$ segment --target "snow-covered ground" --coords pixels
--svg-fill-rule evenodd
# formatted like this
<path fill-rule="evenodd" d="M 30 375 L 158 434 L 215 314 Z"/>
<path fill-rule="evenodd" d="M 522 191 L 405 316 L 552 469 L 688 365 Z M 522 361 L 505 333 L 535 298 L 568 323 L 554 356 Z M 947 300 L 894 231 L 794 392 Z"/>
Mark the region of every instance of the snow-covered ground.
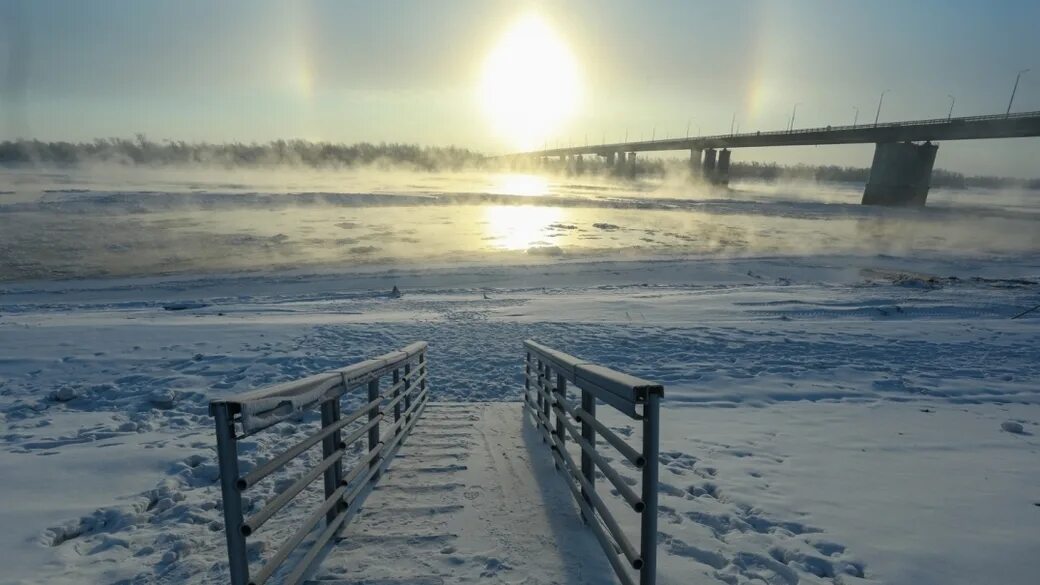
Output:
<path fill-rule="evenodd" d="M 558 231 L 614 234 L 651 220 L 602 201 L 569 207 L 535 231 L 519 233 L 503 218 L 499 237 L 515 255 L 474 257 L 430 266 L 420 258 L 335 266 L 323 261 L 293 271 L 192 273 L 58 280 L 46 253 L 33 258 L 33 246 L 7 232 L 19 219 L 62 223 L 36 207 L 1 212 L 4 251 L 16 250 L 24 277 L 0 285 L 0 583 L 217 583 L 225 580 L 226 566 L 208 399 L 336 367 L 422 339 L 430 342 L 431 388 L 438 402 L 517 401 L 521 386 L 521 341 L 526 338 L 665 384 L 660 541 L 662 583 L 1028 583 L 1040 572 L 1040 438 L 1040 311 L 1009 319 L 1040 302 L 1040 206 L 1022 198 L 980 211 L 981 197 L 920 212 L 882 210 L 878 221 L 865 209 L 761 191 L 752 197 L 681 203 L 707 214 L 696 235 L 715 222 L 752 226 L 741 250 L 632 250 L 627 239 L 584 254 L 523 254 Z M 122 226 L 150 225 L 154 211 L 137 209 L 118 216 Z M 53 230 L 44 234 L 54 249 L 75 248 L 76 242 Z M 852 224 L 859 251 L 831 242 Z M 256 441 L 246 458 L 261 461 L 274 444 Z M 497 569 L 487 579 L 523 583 L 526 576 Z M 900 229 L 876 231 L 894 212 L 903 215 Z M 82 256 L 102 263 L 91 232 Z M 87 225 L 70 211 L 64 223 L 75 235 Z M 495 567 L 523 565 L 503 552 Z M 617 229 L 597 227 L 609 212 Z M 385 294 L 395 284 L 405 292 L 401 299 Z M 854 211 L 855 222 L 832 228 Z M 755 203 L 776 195 L 782 203 Z"/>

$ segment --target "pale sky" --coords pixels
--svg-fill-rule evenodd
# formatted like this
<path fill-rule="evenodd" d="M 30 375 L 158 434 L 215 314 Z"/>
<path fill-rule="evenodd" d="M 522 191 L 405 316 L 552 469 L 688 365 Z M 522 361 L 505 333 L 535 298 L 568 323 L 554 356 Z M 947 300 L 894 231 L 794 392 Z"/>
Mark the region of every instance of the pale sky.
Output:
<path fill-rule="evenodd" d="M 887 88 L 881 121 L 945 117 L 954 94 L 954 116 L 1004 112 L 1017 71 L 1025 69 L 1014 104 L 1014 111 L 1040 110 L 1040 1 L 729 2 L 600 0 L 556 2 L 470 0 L 286 1 L 0 0 L 0 139 L 20 137 L 78 140 L 143 133 L 153 139 L 241 141 L 300 138 L 340 141 L 392 141 L 464 146 L 494 153 L 516 150 L 516 141 L 502 133 L 481 94 L 487 60 L 518 22 L 532 17 L 543 23 L 574 65 L 575 105 L 543 138 L 548 144 L 613 141 L 685 134 L 728 133 L 734 116 L 741 131 L 784 129 L 797 102 L 796 127 L 850 124 L 858 106 L 860 122 L 873 122 L 880 92 Z M 968 173 L 1040 176 L 1040 138 L 941 144 L 937 166 Z M 734 152 L 734 159 L 869 166 L 872 145 L 760 149 Z"/>

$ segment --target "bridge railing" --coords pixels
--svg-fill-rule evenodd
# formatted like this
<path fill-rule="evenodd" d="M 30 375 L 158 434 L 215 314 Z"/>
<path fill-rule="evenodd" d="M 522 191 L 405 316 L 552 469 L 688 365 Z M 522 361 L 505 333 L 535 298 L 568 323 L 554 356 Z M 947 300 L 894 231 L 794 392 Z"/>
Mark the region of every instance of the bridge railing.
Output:
<path fill-rule="evenodd" d="M 800 135 L 831 131 L 860 130 L 878 128 L 897 128 L 933 125 L 958 125 L 964 123 L 1040 117 L 1040 111 L 1032 111 L 1006 114 L 999 114 L 889 122 L 831 126 L 769 131 L 760 131 L 738 134 L 721 134 L 705 136 L 677 138 L 665 138 L 646 141 L 619 143 L 608 143 L 578 147 L 548 149 L 524 154 L 537 155 L 550 155 L 580 151 L 589 153 L 614 151 L 666 143 L 706 142 L 731 140 L 735 138 L 749 138 L 767 136 L 781 136 Z"/>
<path fill-rule="evenodd" d="M 357 513 L 375 483 L 422 414 L 428 400 L 426 342 L 417 342 L 397 351 L 347 367 L 210 402 L 210 413 L 215 419 L 218 456 L 231 585 L 262 585 L 277 576 L 282 583 L 294 585 L 301 581 L 327 545 Z M 251 573 L 247 551 L 247 539 L 321 476 L 324 482 L 324 499 L 257 570 Z M 238 442 L 289 419 L 298 419 L 313 411 L 320 411 L 320 422 L 314 432 L 243 474 Z M 273 495 L 247 518 L 242 496 L 263 482 L 271 482 Z M 322 460 L 301 474 L 292 474 L 285 466 L 305 454 L 320 443 Z M 367 451 L 348 471 L 343 471 L 343 458 L 353 444 L 367 439 Z M 365 388 L 361 406 L 346 414 L 340 413 L 343 400 L 350 392 Z M 303 541 L 316 532 L 324 518 L 324 528 L 312 539 L 306 552 L 296 552 Z M 393 380 L 385 390 L 380 390 L 380 380 L 389 375 Z M 285 566 L 291 556 L 294 562 Z"/>
<path fill-rule="evenodd" d="M 663 393 L 663 386 L 596 365 L 527 339 L 525 346 L 525 379 L 524 402 L 536 420 L 545 440 L 550 446 L 557 468 L 561 470 L 579 506 L 583 518 L 602 546 L 614 571 L 624 585 L 653 585 L 656 581 L 657 566 L 656 559 L 658 500 L 659 403 Z M 597 469 L 639 517 L 639 543 L 633 544 L 596 488 Z M 642 420 L 642 445 L 637 450 L 597 418 L 597 402 L 605 403 L 631 419 Z M 597 437 L 601 437 L 641 473 L 640 489 L 636 491 L 597 449 Z M 567 441 L 574 441 L 580 448 L 580 467 L 567 450 Z M 568 394 L 568 383 L 578 390 L 580 404 L 572 403 Z"/>

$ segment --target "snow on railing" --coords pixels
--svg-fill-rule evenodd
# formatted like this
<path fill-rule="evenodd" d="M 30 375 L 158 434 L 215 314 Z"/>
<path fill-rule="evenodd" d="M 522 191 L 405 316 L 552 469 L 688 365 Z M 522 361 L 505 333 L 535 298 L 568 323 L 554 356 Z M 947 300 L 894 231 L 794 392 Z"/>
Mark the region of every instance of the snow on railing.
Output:
<path fill-rule="evenodd" d="M 230 568 L 230 585 L 261 585 L 277 574 L 285 584 L 299 584 L 330 540 L 356 515 L 368 494 L 422 414 L 428 400 L 426 342 L 417 342 L 398 352 L 300 380 L 211 401 L 210 414 L 215 418 L 223 507 Z M 254 574 L 250 573 L 246 539 L 317 479 L 324 477 L 324 502 L 310 514 Z M 238 440 L 317 407 L 322 421 L 316 432 L 243 475 L 239 472 Z M 323 459 L 284 488 L 277 482 L 274 495 L 250 517 L 244 519 L 243 494 L 321 442 Z M 366 386 L 367 403 L 347 415 L 340 414 L 341 398 L 350 391 Z M 368 452 L 347 473 L 342 470 L 342 459 L 350 446 L 367 437 Z M 324 517 L 324 529 L 315 537 L 306 553 L 297 556 L 291 570 L 282 564 L 316 528 Z M 391 387 L 380 393 L 380 377 L 392 375 Z M 392 424 L 381 435 L 380 426 L 385 419 L 389 423 L 392 411 Z"/>
<path fill-rule="evenodd" d="M 591 363 L 528 340 L 524 344 L 526 353 L 524 402 L 535 418 L 545 441 L 549 443 L 557 468 L 561 469 L 587 523 L 601 544 L 614 571 L 625 585 L 635 585 L 631 571 L 618 556 L 622 554 L 636 574 L 640 585 L 653 585 L 656 581 L 656 557 L 658 498 L 659 404 L 664 391 L 662 386 Z M 596 490 L 596 467 L 631 508 L 640 515 L 640 537 L 638 550 L 627 536 Z M 605 402 L 630 418 L 643 421 L 642 448 L 638 451 L 596 418 L 597 401 Z M 634 490 L 596 449 L 597 435 L 602 437 L 642 473 L 641 492 Z M 567 434 L 580 446 L 581 457 L 580 468 L 566 448 Z M 580 389 L 580 407 L 570 403 L 567 394 L 568 382 Z"/>

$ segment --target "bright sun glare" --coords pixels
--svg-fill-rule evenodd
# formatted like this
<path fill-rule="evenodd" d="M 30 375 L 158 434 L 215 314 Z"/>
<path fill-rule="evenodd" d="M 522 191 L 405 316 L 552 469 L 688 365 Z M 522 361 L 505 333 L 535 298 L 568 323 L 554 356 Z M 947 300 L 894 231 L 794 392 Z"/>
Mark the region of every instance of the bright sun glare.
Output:
<path fill-rule="evenodd" d="M 524 250 L 542 242 L 545 230 L 552 224 L 560 220 L 562 215 L 560 208 L 530 206 L 488 206 L 485 211 L 488 234 L 496 247 L 507 250 Z"/>
<path fill-rule="evenodd" d="M 520 149 L 533 149 L 542 145 L 576 109 L 580 96 L 579 70 L 576 60 L 566 45 L 541 18 L 530 14 L 516 22 L 507 32 L 485 62 L 480 94 L 483 107 L 499 136 L 512 147 Z"/>

